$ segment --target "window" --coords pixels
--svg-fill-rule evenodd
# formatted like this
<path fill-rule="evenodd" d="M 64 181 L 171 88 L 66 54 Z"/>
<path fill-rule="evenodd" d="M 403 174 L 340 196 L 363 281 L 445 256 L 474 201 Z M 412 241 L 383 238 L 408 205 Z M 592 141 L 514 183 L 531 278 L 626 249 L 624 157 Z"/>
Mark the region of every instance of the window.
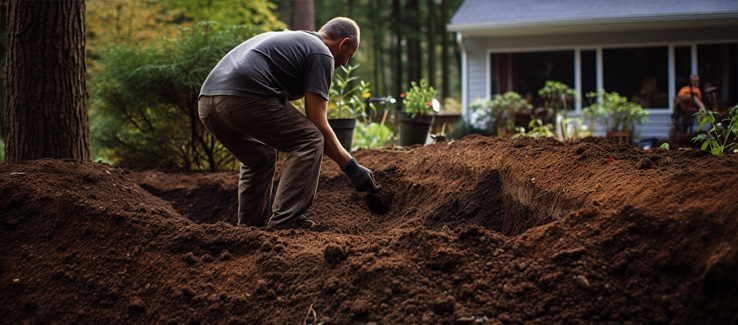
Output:
<path fill-rule="evenodd" d="M 594 92 L 597 90 L 596 65 L 596 51 L 592 50 L 582 50 L 581 53 L 581 90 L 582 100 L 586 103 L 586 94 L 590 92 Z"/>
<path fill-rule="evenodd" d="M 697 59 L 698 73 L 700 77 L 700 87 L 703 93 L 704 102 L 707 107 L 725 114 L 728 108 L 738 103 L 738 95 L 736 90 L 738 82 L 738 54 L 738 45 L 734 43 L 732 44 L 719 44 L 697 45 Z"/>
<path fill-rule="evenodd" d="M 645 108 L 668 108 L 668 47 L 647 47 L 643 48 L 603 49 L 603 65 L 604 87 L 606 91 L 614 91 Z"/>
<path fill-rule="evenodd" d="M 547 80 L 552 80 L 561 82 L 574 89 L 574 50 L 562 51 L 533 52 L 519 53 L 496 53 L 491 55 L 492 70 L 491 93 L 498 94 L 510 91 L 515 91 L 525 98 L 529 98 L 534 107 L 544 106 L 543 100 L 538 94 L 538 90 L 544 87 Z"/>

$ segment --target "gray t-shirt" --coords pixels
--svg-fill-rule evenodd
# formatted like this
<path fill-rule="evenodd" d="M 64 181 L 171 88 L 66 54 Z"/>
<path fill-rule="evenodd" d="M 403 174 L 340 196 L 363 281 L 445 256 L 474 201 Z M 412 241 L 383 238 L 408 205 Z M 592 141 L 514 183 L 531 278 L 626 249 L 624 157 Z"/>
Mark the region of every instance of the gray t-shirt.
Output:
<path fill-rule="evenodd" d="M 305 92 L 313 92 L 328 100 L 329 91 L 334 71 L 334 58 L 320 36 L 316 32 L 287 31 L 269 32 L 255 36 L 239 45 L 226 54 L 211 72 L 203 84 L 200 95 L 212 96 L 217 95 L 229 95 L 259 99 L 278 97 L 294 100 L 304 97 Z"/>

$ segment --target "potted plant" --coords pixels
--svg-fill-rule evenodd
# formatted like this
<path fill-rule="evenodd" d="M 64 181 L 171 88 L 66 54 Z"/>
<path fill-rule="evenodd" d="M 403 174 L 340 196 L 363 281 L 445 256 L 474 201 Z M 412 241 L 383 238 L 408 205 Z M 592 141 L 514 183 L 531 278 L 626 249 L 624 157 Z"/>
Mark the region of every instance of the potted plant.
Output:
<path fill-rule="evenodd" d="M 563 83 L 558 81 L 549 80 L 545 82 L 544 87 L 538 90 L 538 94 L 545 99 L 545 106 L 546 110 L 551 109 L 554 113 L 551 115 L 554 119 L 546 122 L 554 124 L 557 138 L 561 140 L 576 138 L 580 127 L 574 128 L 571 122 L 573 121 L 568 116 L 569 110 L 573 108 L 576 95 L 576 91 Z M 582 123 L 577 123 L 578 127 Z"/>
<path fill-rule="evenodd" d="M 616 92 L 606 92 L 603 88 L 595 92 L 590 92 L 586 95 L 594 103 L 583 109 L 583 115 L 594 122 L 600 122 L 605 128 L 607 138 L 622 142 L 630 143 L 634 136 L 636 129 L 636 125 L 648 121 L 648 113 L 643 109 L 641 105 L 631 102 L 625 97 Z"/>
<path fill-rule="evenodd" d="M 530 105 L 516 92 L 510 91 L 503 94 L 495 94 L 492 99 L 486 101 L 477 100 L 470 107 L 479 113 L 481 118 L 486 119 L 490 130 L 501 137 L 513 134 L 514 126 L 514 118 L 516 113 L 524 109 L 530 109 Z"/>
<path fill-rule="evenodd" d="M 411 82 L 411 89 L 408 91 L 403 100 L 403 110 L 398 115 L 398 120 L 400 123 L 400 146 L 406 146 L 417 144 L 425 144 L 427 138 L 434 120 L 434 113 L 438 113 L 440 104 L 435 98 L 437 91 L 431 86 L 429 86 L 426 80 L 422 79 L 418 85 L 415 81 Z"/>
<path fill-rule="evenodd" d="M 347 67 L 342 67 L 343 73 L 336 73 L 330 91 L 327 116 L 329 124 L 333 130 L 342 146 L 348 151 L 351 149 L 357 118 L 366 116 L 364 103 L 365 99 L 370 97 L 370 92 L 369 83 L 359 80 L 357 84 L 351 83 L 359 78 L 350 75 L 360 65 L 356 65 Z M 370 103 L 366 105 L 373 110 L 373 104 Z"/>

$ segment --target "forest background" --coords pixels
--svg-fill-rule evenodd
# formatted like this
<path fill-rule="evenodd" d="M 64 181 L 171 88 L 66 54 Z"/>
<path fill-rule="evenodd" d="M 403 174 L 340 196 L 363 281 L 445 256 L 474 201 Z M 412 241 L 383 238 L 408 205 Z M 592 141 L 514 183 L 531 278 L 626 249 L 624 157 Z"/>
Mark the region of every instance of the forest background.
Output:
<path fill-rule="evenodd" d="M 355 73 L 359 80 L 370 82 L 372 97 L 390 96 L 397 98 L 409 88 L 411 82 L 425 79 L 439 91 L 439 99 L 448 99 L 445 110 L 456 110 L 460 96 L 460 53 L 453 34 L 446 32 L 446 24 L 464 0 L 136 0 L 87 0 L 85 4 L 87 73 L 91 135 L 94 160 L 117 163 L 123 167 L 144 168 L 176 167 L 188 170 L 222 170 L 235 168 L 236 162 L 199 124 L 196 114 L 196 98 L 200 85 L 209 71 L 228 50 L 250 37 L 261 32 L 286 29 L 301 30 L 315 30 L 332 17 L 345 16 L 355 19 L 362 29 L 361 48 L 349 64 L 361 66 Z M 2 1 L 0 20 L 3 70 L 5 66 L 6 1 Z M 4 100 L 0 112 L 0 120 L 4 117 Z M 399 103 L 384 109 L 399 109 Z M 0 163 L 3 159 L 4 148 L 0 148 Z"/>

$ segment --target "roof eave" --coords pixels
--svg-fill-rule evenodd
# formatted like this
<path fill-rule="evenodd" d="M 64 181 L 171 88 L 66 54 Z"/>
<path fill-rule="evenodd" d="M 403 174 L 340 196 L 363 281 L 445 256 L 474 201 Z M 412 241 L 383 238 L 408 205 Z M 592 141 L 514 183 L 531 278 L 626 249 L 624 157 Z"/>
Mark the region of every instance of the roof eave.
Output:
<path fill-rule="evenodd" d="M 553 34 L 560 33 L 581 32 L 586 25 L 587 32 L 599 32 L 633 30 L 640 30 L 684 27 L 686 23 L 691 27 L 702 27 L 738 25 L 738 12 L 724 13 L 650 16 L 636 17 L 600 18 L 550 21 L 524 21 L 495 23 L 491 22 L 459 24 L 450 24 L 446 27 L 452 32 L 460 32 L 466 35 L 483 36 L 508 36 L 538 34 Z"/>

